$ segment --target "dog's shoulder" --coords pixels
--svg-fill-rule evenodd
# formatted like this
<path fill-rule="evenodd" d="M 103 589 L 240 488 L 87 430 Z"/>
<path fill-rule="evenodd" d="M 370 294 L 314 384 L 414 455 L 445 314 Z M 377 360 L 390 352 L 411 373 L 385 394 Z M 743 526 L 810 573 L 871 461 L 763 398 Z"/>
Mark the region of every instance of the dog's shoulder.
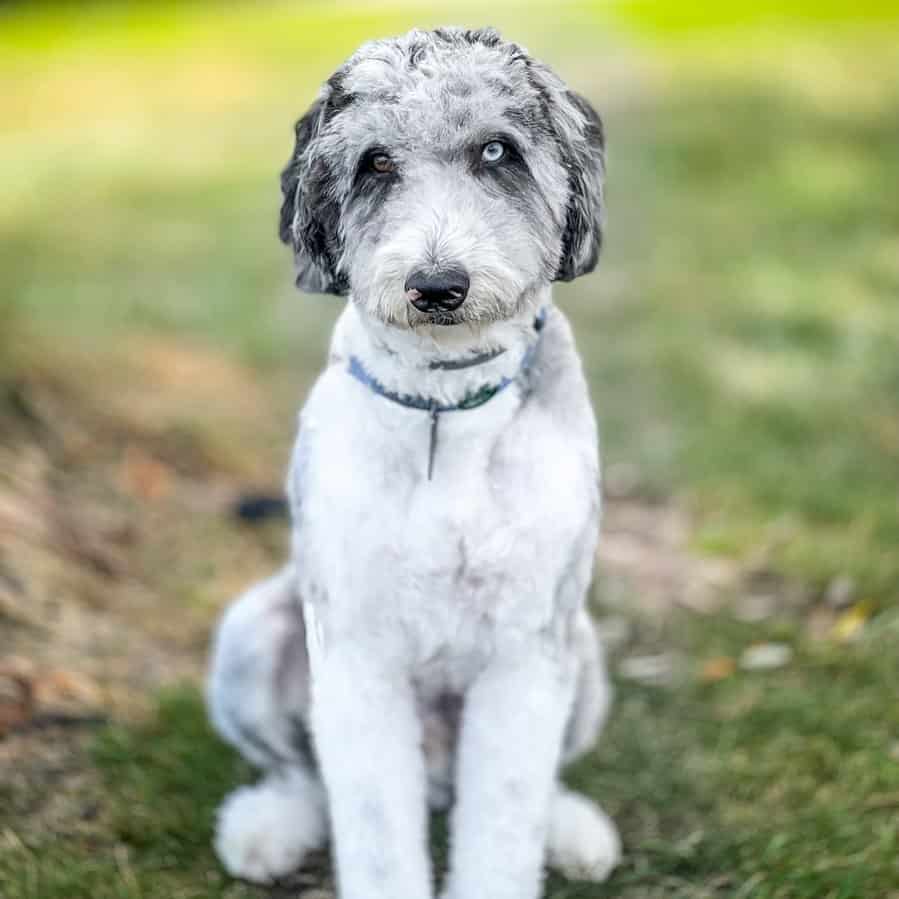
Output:
<path fill-rule="evenodd" d="M 576 346 L 573 331 L 564 313 L 554 306 L 545 321 L 542 337 L 537 347 L 529 385 L 528 408 L 544 419 L 550 430 L 559 432 L 567 440 L 583 441 L 586 445 L 595 447 L 597 443 L 597 426 L 581 358 Z"/>

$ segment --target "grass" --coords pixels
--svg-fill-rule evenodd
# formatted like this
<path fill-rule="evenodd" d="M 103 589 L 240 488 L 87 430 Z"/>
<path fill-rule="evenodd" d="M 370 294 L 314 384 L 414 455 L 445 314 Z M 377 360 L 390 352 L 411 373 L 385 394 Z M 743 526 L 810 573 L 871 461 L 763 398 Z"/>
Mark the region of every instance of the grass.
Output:
<path fill-rule="evenodd" d="M 704 659 L 731 653 L 763 636 L 796 637 L 788 621 L 769 624 L 767 632 L 719 619 L 714 626 L 680 621 L 667 636 L 695 661 L 676 691 L 621 683 L 614 717 L 599 751 L 568 773 L 571 783 L 602 799 L 621 826 L 628 849 L 626 863 L 610 884 L 599 887 L 550 879 L 548 896 L 555 899 L 727 896 L 766 899 L 807 899 L 891 896 L 897 882 L 899 765 L 888 749 L 899 731 L 899 708 L 882 697 L 899 689 L 899 667 L 893 649 L 899 629 L 899 615 L 883 616 L 851 654 L 835 646 L 801 646 L 796 664 L 786 673 L 742 674 L 713 683 L 697 675 Z M 247 779 L 247 769 L 215 739 L 205 724 L 201 698 L 193 687 L 166 692 L 153 720 L 137 727 L 112 727 L 97 740 L 92 756 L 103 777 L 102 811 L 107 840 L 18 847 L 0 854 L 0 891 L 11 899 L 103 899 L 107 897 L 262 897 L 268 892 L 229 882 L 216 865 L 209 846 L 214 809 L 228 788 Z"/>
<path fill-rule="evenodd" d="M 137 729 L 111 728 L 98 739 L 92 751 L 93 761 L 103 773 L 103 786 L 108 792 L 102 808 L 107 839 L 93 837 L 76 846 L 52 844 L 35 849 L 21 845 L 0 856 L 0 895 L 26 899 L 95 899 L 121 899 L 135 897 L 244 897 L 258 894 L 231 883 L 216 867 L 210 852 L 212 812 L 222 794 L 242 771 L 235 757 L 217 741 L 206 725 L 201 698 L 194 689 L 171 690 L 161 698 L 156 718 Z"/>
<path fill-rule="evenodd" d="M 892 187 L 899 150 L 899 28 L 876 2 L 860 6 L 858 21 L 834 23 L 830 5 L 815 22 L 801 3 L 793 25 L 782 9 L 744 10 L 745 30 L 674 4 L 620 4 L 617 33 L 588 5 L 518 14 L 500 6 L 494 20 L 550 59 L 604 110 L 610 136 L 609 241 L 599 277 L 560 288 L 559 299 L 575 322 L 601 420 L 608 467 L 632 466 L 641 501 L 674 500 L 690 510 L 694 550 L 737 559 L 754 576 L 799 586 L 800 597 L 762 624 L 740 624 L 727 608 L 704 617 L 681 612 L 658 621 L 629 610 L 634 631 L 626 653 L 671 649 L 685 661 L 675 689 L 621 683 L 610 727 L 597 753 L 570 771 L 571 780 L 600 798 L 622 826 L 628 860 L 607 887 L 549 881 L 549 898 L 753 897 L 759 899 L 896 899 L 899 880 L 899 660 L 899 303 L 899 210 Z M 102 367 L 137 336 L 248 361 L 271 390 L 271 408 L 256 407 L 270 477 L 277 479 L 298 393 L 320 367 L 335 301 L 295 295 L 275 232 L 276 175 L 289 150 L 291 122 L 335 63 L 364 37 L 398 31 L 417 21 L 481 17 L 274 4 L 249 17 L 241 6 L 135 6 L 33 10 L 13 7 L 0 22 L 0 72 L 19 86 L 2 101 L 0 165 L 6 192 L 0 211 L 0 379 L 14 381 L 55 366 L 102 397 Z M 7 899 L 255 897 L 268 893 L 227 880 L 208 849 L 213 808 L 247 771 L 208 731 L 195 686 L 165 693 L 149 720 L 105 729 L 83 762 L 99 781 L 100 820 L 88 835 L 26 834 L 0 799 L 0 895 Z M 847 575 L 872 615 L 854 641 L 812 638 L 808 623 L 829 583 Z M 791 644 L 796 658 L 785 670 L 707 678 L 704 663 L 767 639 Z M 215 612 L 204 585 L 215 576 L 198 563 L 183 586 L 160 573 L 158 583 L 183 598 L 192 623 Z M 204 535 L 224 547 L 229 530 L 219 526 Z M 94 367 L 68 371 L 71 358 L 92 358 Z M 218 425 L 193 409 L 204 435 Z M 244 435 L 229 452 L 257 446 Z"/>
<path fill-rule="evenodd" d="M 899 555 L 891 550 L 899 540 L 899 443 L 896 430 L 899 377 L 899 253 L 899 209 L 883 189 L 899 146 L 899 81 L 888 74 L 899 58 L 890 47 L 867 63 L 838 45 L 828 48 L 849 79 L 867 72 L 879 82 L 875 97 L 816 96 L 818 75 L 795 75 L 788 88 L 779 83 L 743 84 L 743 75 L 695 73 L 672 62 L 669 72 L 678 85 L 652 97 L 648 108 L 632 110 L 636 154 L 652 185 L 652 243 L 631 255 L 634 286 L 643 295 L 614 321 L 616 343 L 623 341 L 620 378 L 639 377 L 638 392 L 652 395 L 669 429 L 669 449 L 646 466 L 668 490 L 674 483 L 688 492 L 700 522 L 697 544 L 702 550 L 746 557 L 763 555 L 776 569 L 821 587 L 841 571 L 855 578 L 861 592 L 889 604 L 899 588 Z M 617 402 L 602 368 L 593 367 L 600 405 Z M 606 329 L 597 328 L 588 360 L 602 360 Z M 626 456 L 641 440 L 632 432 L 620 447 Z M 792 48 L 800 73 L 803 51 Z"/>

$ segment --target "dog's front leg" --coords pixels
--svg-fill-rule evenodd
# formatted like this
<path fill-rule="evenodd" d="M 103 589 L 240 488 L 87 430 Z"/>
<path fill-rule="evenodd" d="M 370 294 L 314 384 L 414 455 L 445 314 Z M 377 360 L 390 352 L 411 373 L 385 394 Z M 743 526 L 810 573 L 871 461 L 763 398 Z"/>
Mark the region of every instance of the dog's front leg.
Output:
<path fill-rule="evenodd" d="M 467 695 L 459 747 L 457 778 L 457 802 L 453 816 L 451 866 L 445 899 L 536 899 L 541 888 L 549 806 L 559 759 L 564 727 L 571 701 L 573 677 L 568 664 L 549 649 L 528 652 L 494 662 L 471 687 Z"/>
<path fill-rule="evenodd" d="M 364 647 L 336 645 L 313 658 L 313 729 L 329 800 L 340 898 L 345 899 L 429 899 L 432 895 L 430 864 L 427 847 L 425 776 L 420 729 L 410 684 L 402 672 L 372 659 Z"/>

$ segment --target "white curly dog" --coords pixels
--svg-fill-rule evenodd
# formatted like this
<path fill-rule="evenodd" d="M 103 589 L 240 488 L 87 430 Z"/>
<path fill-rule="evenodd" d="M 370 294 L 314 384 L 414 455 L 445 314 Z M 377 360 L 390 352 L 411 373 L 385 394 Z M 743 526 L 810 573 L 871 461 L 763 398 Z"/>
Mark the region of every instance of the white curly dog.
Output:
<path fill-rule="evenodd" d="M 602 126 L 594 110 L 546 67 L 493 31 L 444 28 L 366 44 L 331 77 L 296 129 L 295 152 L 282 177 L 281 237 L 294 249 L 300 288 L 349 296 L 333 337 L 330 359 L 304 406 L 288 480 L 293 532 L 291 561 L 279 574 L 250 590 L 226 611 L 215 641 L 208 696 L 214 726 L 265 776 L 228 796 L 219 813 L 216 848 L 229 873 L 266 882 L 292 872 L 331 832 L 341 899 L 431 899 L 435 889 L 428 849 L 428 807 L 452 807 L 450 868 L 441 892 L 445 899 L 536 899 L 545 861 L 572 877 L 603 880 L 620 858 L 614 825 L 593 802 L 566 789 L 557 778 L 560 767 L 592 746 L 610 700 L 600 650 L 585 604 L 597 542 L 599 511 L 597 432 L 580 361 L 564 314 L 552 305 L 550 284 L 592 271 L 599 252 L 604 164 Z"/>

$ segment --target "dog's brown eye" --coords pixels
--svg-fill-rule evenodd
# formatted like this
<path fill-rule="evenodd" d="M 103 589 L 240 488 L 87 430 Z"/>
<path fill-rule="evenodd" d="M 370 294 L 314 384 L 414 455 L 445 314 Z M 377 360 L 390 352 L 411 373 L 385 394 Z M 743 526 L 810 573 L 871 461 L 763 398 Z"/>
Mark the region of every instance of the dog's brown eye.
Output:
<path fill-rule="evenodd" d="M 388 174 L 393 173 L 396 169 L 396 165 L 389 155 L 381 153 L 378 153 L 371 157 L 370 162 L 370 168 L 375 172 L 381 174 Z"/>

